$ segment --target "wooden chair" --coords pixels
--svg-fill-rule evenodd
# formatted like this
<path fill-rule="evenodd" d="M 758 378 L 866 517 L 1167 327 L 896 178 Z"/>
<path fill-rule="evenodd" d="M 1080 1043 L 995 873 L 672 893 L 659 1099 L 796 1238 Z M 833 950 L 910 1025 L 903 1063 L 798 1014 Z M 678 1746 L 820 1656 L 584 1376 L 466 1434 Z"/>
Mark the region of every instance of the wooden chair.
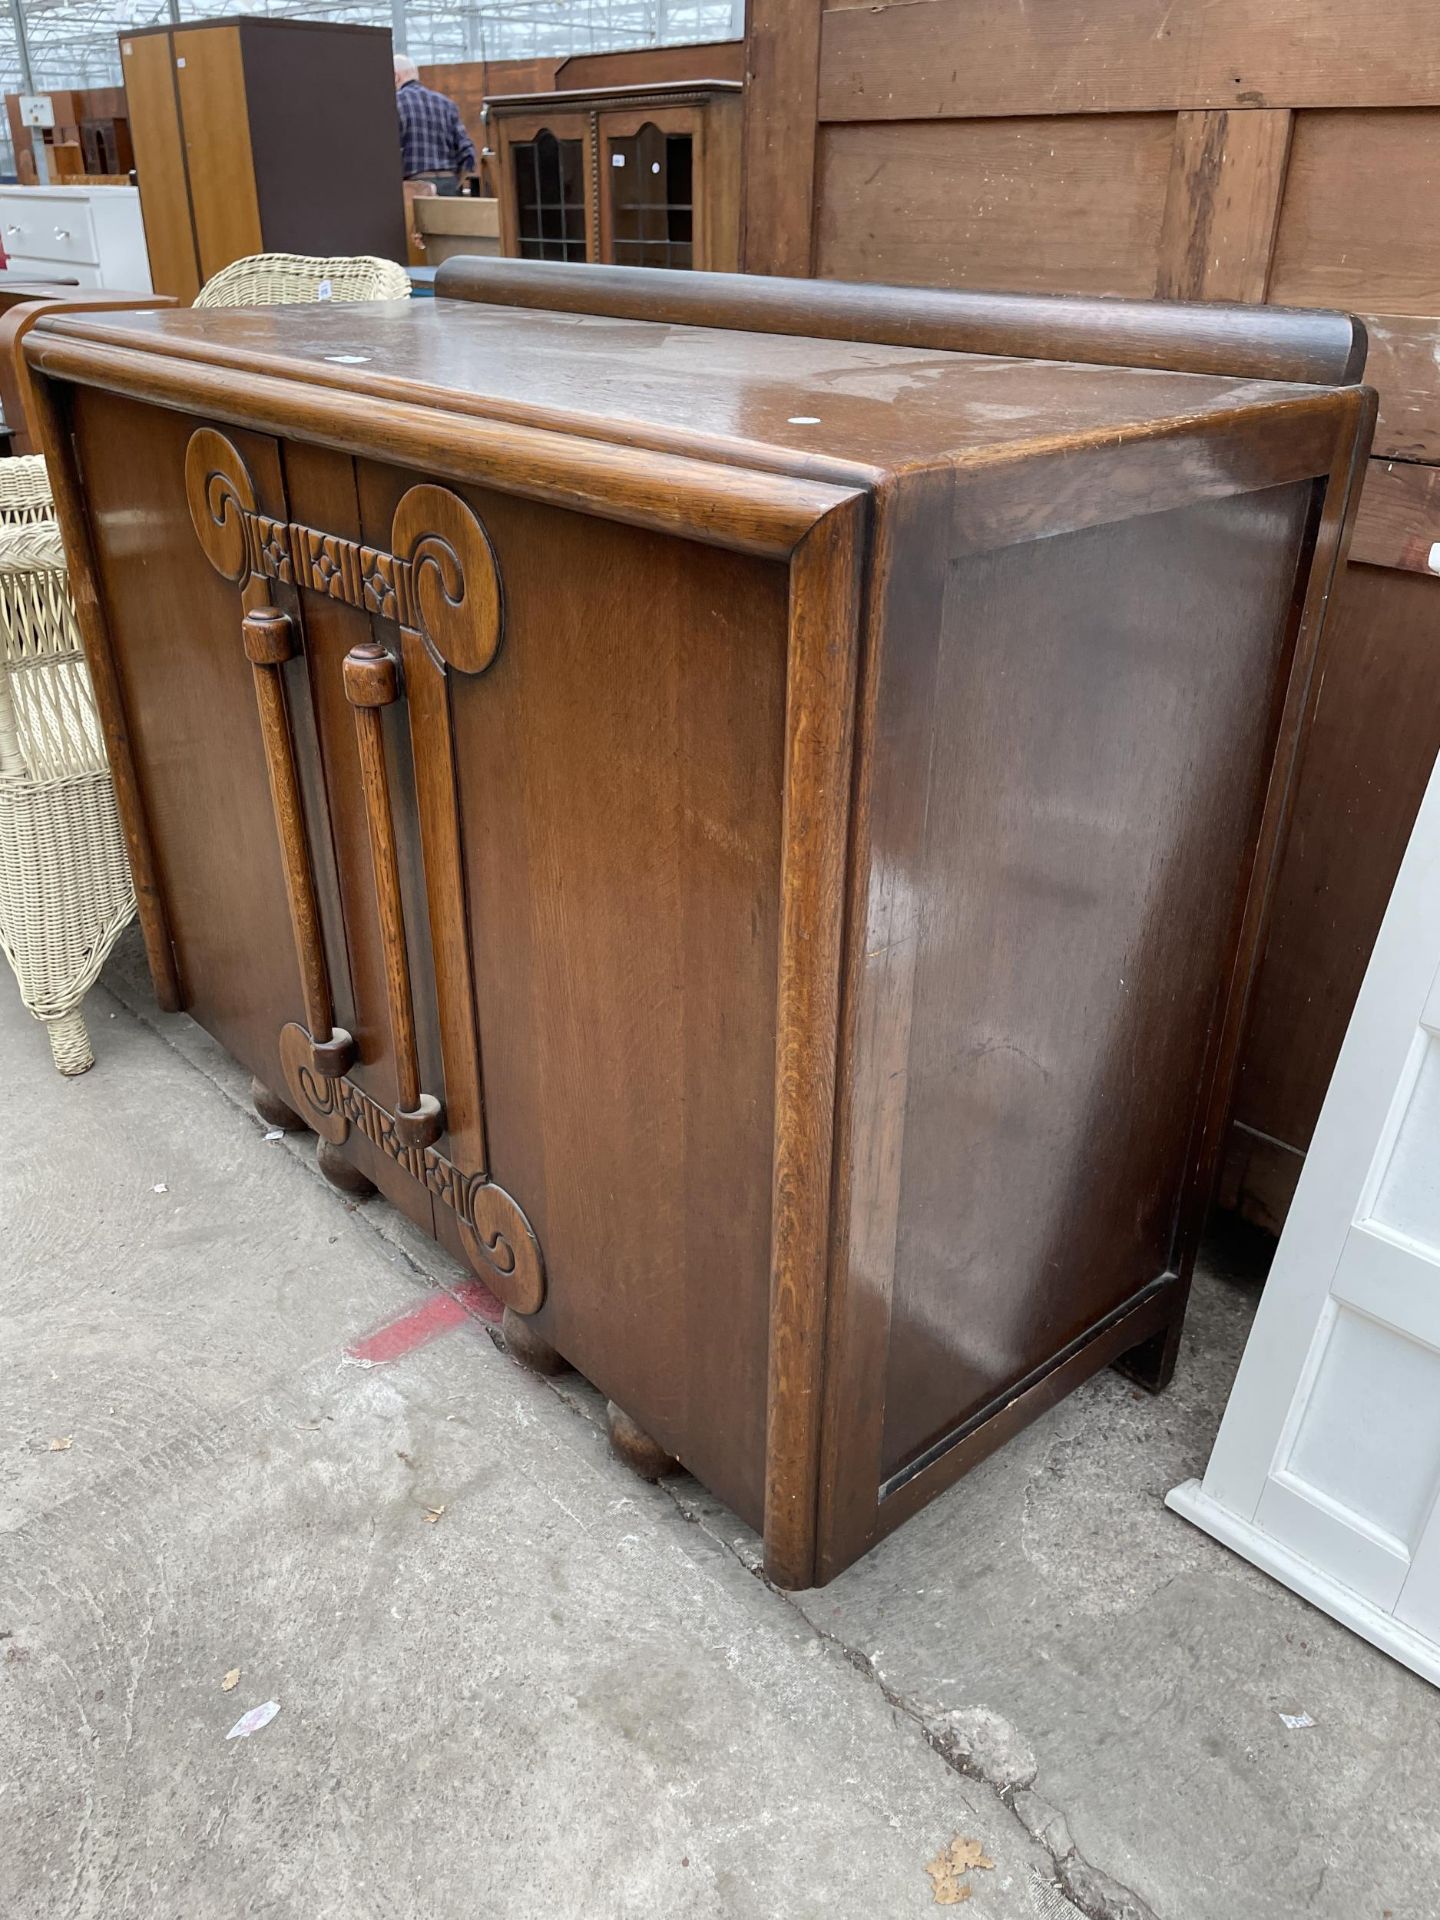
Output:
<path fill-rule="evenodd" d="M 82 1074 L 94 1059 L 79 1006 L 136 906 L 130 870 L 94 700 L 75 622 L 64 549 L 56 523 L 44 461 L 39 455 L 0 462 L 0 949 L 15 972 L 25 1006 L 46 1028 L 55 1064 L 62 1075 Z"/>
<path fill-rule="evenodd" d="M 327 299 L 344 303 L 408 299 L 410 290 L 406 269 L 393 261 L 372 256 L 313 257 L 272 253 L 246 257 L 229 264 L 206 282 L 193 303 L 196 308 L 241 307 L 312 302 Z"/>

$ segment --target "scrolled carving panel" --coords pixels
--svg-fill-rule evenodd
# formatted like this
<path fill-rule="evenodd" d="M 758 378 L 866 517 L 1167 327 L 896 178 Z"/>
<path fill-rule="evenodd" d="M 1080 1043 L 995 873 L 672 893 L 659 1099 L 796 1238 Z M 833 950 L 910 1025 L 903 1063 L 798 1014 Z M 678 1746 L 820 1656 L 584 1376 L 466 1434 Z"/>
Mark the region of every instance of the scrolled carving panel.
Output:
<path fill-rule="evenodd" d="M 534 1313 L 544 1301 L 546 1288 L 544 1262 L 538 1240 L 522 1208 L 507 1192 L 482 1175 L 465 1173 L 433 1146 L 410 1147 L 402 1140 L 395 1116 L 345 1076 L 328 1078 L 314 1069 L 312 1040 L 304 1028 L 292 1022 L 281 1031 L 280 1050 L 287 1084 L 301 1114 L 322 1139 L 337 1147 L 344 1144 L 353 1127 L 457 1215 L 470 1264 L 506 1305 L 523 1314 Z"/>
<path fill-rule="evenodd" d="M 187 445 L 185 468 L 186 494 L 195 530 L 206 557 L 223 577 L 239 583 L 247 573 L 262 571 L 258 563 L 258 535 L 255 488 L 249 470 L 233 443 L 213 428 L 198 429 Z"/>
<path fill-rule="evenodd" d="M 328 990 L 306 998 L 306 1026 L 291 1023 L 280 1030 L 280 1051 L 286 1083 L 300 1111 L 324 1142 L 340 1147 L 354 1130 L 453 1212 L 469 1262 L 507 1305 L 522 1313 L 536 1312 L 545 1297 L 545 1261 L 520 1204 L 489 1179 L 470 964 L 447 919 L 465 891 L 454 827 L 457 812 L 445 675 L 451 671 L 478 676 L 495 660 L 503 633 L 503 594 L 492 544 L 474 509 L 451 489 L 429 483 L 410 486 L 394 506 L 389 550 L 259 510 L 255 482 L 238 447 L 221 431 L 206 426 L 191 433 L 185 456 L 186 496 L 198 542 L 217 572 L 240 588 L 250 621 L 285 623 L 283 612 L 265 608 L 268 581 L 338 601 L 402 629 L 402 641 L 351 648 L 346 673 L 369 652 L 391 666 L 406 661 L 386 704 L 405 686 L 417 761 L 433 769 L 419 809 L 436 976 L 445 1085 L 457 1087 L 461 1119 L 451 1139 L 473 1169 L 467 1172 L 431 1144 L 448 1121 L 447 1104 L 418 1091 L 407 1109 L 403 1070 L 401 1110 L 390 1112 L 346 1075 L 354 1049 L 337 1051 Z M 398 1070 L 415 1055 L 403 906 L 395 873 L 395 835 L 388 794 L 373 769 L 365 790 L 378 885 L 388 872 L 392 885 L 380 888 L 380 931 L 399 963 L 387 967 L 391 1034 Z M 252 657 L 263 714 L 269 713 L 277 766 L 293 770 L 297 755 L 276 658 L 258 650 Z M 272 780 L 277 832 L 297 874 L 307 867 L 298 783 Z M 291 905 L 298 953 L 319 952 L 313 886 Z M 375 718 L 359 675 L 347 687 L 361 740 Z M 431 791 L 439 767 L 448 768 L 452 795 Z M 269 639 L 268 623 L 253 644 Z"/>
<path fill-rule="evenodd" d="M 215 428 L 200 428 L 191 437 L 186 454 L 186 492 L 195 531 L 206 556 L 221 575 L 240 584 L 249 575 L 317 592 L 418 633 L 442 665 L 470 675 L 482 673 L 496 658 L 503 634 L 503 594 L 495 553 L 484 527 L 470 505 L 450 489 L 425 482 L 409 489 L 397 504 L 392 521 L 390 551 L 257 511 L 254 483 L 239 449 Z"/>
<path fill-rule="evenodd" d="M 470 506 L 451 490 L 426 483 L 410 488 L 397 505 L 391 526 L 396 565 L 407 569 L 407 586 L 413 598 L 414 616 L 411 621 L 445 664 L 470 675 L 485 671 L 499 651 L 503 625 L 503 599 L 498 568 L 488 535 Z"/>

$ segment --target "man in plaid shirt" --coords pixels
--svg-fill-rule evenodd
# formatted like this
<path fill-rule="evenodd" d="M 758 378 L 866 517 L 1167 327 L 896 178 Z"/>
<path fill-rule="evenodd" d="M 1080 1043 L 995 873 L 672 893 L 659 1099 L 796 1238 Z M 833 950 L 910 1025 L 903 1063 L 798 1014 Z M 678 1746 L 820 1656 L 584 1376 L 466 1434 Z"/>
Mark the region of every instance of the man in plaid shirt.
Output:
<path fill-rule="evenodd" d="M 435 180 L 439 193 L 456 193 L 460 175 L 476 170 L 475 149 L 453 100 L 420 84 L 416 63 L 407 56 L 396 54 L 394 64 L 404 177 Z"/>

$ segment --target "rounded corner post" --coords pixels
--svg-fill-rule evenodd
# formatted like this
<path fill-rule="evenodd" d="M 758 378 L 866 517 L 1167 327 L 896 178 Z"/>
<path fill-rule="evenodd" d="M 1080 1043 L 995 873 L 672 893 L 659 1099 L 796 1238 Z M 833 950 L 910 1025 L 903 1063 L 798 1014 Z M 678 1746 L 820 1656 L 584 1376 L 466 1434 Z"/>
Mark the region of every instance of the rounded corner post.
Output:
<path fill-rule="evenodd" d="M 869 496 L 859 492 L 818 520 L 792 553 L 786 690 L 780 941 L 778 965 L 769 1350 L 764 1518 L 765 1570 L 779 1587 L 811 1586 L 817 1558 L 824 1359 L 852 766 Z"/>

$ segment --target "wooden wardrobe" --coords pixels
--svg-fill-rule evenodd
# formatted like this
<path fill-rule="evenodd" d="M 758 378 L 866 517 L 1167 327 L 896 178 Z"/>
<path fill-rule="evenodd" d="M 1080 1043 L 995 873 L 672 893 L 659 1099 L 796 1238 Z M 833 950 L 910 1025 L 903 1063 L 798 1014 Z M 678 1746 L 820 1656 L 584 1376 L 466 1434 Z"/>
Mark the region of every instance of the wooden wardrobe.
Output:
<path fill-rule="evenodd" d="M 407 253 L 390 32 L 382 28 L 241 17 L 188 26 L 129 29 L 120 35 L 121 59 L 154 287 L 188 303 L 211 276 L 236 259 L 260 252 L 378 255 L 404 263 Z"/>
<path fill-rule="evenodd" d="M 1240 1080 L 1225 1195 L 1251 1219 L 1279 1229 L 1440 738 L 1440 223 L 1434 216 L 1435 156 L 1440 150 L 1440 37 L 1426 0 L 1375 0 L 1358 11 L 1327 0 L 1050 0 L 1027 8 L 1006 0 L 754 1 L 749 21 L 744 264 L 753 271 L 940 286 L 1255 302 L 1357 310 L 1371 336 L 1367 378 L 1380 389 L 1380 423 L 1353 548 L 1316 685 L 1314 723 Z"/>

